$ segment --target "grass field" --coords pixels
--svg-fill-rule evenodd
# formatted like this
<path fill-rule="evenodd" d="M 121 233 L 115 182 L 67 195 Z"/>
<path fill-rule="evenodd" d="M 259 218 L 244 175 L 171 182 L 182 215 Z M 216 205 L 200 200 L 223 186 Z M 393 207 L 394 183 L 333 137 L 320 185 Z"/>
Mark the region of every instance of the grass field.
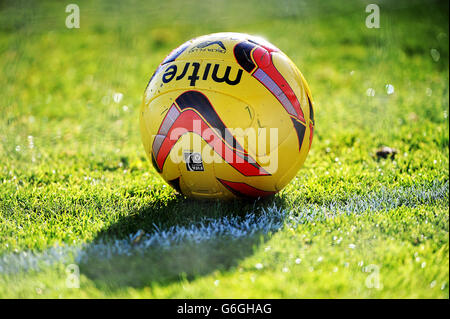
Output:
<path fill-rule="evenodd" d="M 78 1 L 82 21 L 79 29 L 67 29 L 65 2 L 4 1 L 0 3 L 0 171 L 0 298 L 449 298 L 449 90 L 448 1 L 380 1 L 380 29 L 365 27 L 365 1 L 275 1 L 204 1 L 102 2 Z M 167 186 L 147 161 L 139 135 L 139 109 L 145 85 L 161 60 L 176 46 L 195 36 L 222 31 L 233 31 L 262 35 L 285 52 L 299 67 L 311 87 L 316 107 L 316 130 L 311 152 L 296 178 L 274 198 L 250 202 L 195 201 L 184 199 Z M 380 146 L 390 146 L 398 151 L 394 159 L 379 159 L 374 155 Z"/>

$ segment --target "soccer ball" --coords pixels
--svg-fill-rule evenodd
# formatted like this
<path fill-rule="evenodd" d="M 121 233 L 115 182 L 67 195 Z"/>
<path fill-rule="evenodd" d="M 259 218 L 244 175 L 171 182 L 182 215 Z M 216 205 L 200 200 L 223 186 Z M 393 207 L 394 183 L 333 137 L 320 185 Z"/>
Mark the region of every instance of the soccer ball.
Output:
<path fill-rule="evenodd" d="M 172 51 L 157 68 L 150 80 L 145 91 L 140 113 L 140 127 L 143 144 L 147 155 L 154 167 L 169 185 L 185 196 L 197 198 L 229 198 L 238 197 L 255 198 L 269 196 L 281 190 L 296 174 L 306 159 L 313 138 L 314 120 L 313 102 L 309 88 L 301 73 L 290 59 L 277 48 L 262 38 L 236 33 L 217 33 L 192 39 Z"/>

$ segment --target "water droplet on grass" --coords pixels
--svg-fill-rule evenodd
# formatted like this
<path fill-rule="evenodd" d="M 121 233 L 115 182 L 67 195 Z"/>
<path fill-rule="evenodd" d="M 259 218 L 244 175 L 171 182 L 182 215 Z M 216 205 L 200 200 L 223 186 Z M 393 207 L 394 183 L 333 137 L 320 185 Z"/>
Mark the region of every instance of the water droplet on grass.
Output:
<path fill-rule="evenodd" d="M 388 95 L 390 95 L 394 93 L 394 86 L 390 84 L 386 84 L 386 90 Z"/>
<path fill-rule="evenodd" d="M 30 135 L 26 138 L 28 139 L 29 147 L 30 149 L 34 148 L 34 145 L 33 136 Z"/>
<path fill-rule="evenodd" d="M 116 92 L 115 94 L 114 92 L 113 99 L 115 103 L 120 103 L 121 99 L 122 101 L 123 95 L 123 94 L 119 92 Z"/>
<path fill-rule="evenodd" d="M 368 88 L 366 91 L 366 95 L 370 97 L 376 96 L 375 95 L 375 90 L 372 88 Z"/>
<path fill-rule="evenodd" d="M 440 60 L 440 52 L 436 49 L 432 48 L 430 51 L 431 56 L 434 61 L 437 62 Z"/>

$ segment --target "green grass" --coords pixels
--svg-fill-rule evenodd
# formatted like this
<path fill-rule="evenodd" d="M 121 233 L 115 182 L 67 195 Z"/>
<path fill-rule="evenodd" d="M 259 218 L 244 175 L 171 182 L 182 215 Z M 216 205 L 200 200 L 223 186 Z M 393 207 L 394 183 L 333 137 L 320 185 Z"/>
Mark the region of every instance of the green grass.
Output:
<path fill-rule="evenodd" d="M 266 1 L 264 7 L 255 1 L 198 1 L 139 3 L 77 1 L 81 11 L 81 29 L 66 29 L 65 3 L 10 1 L 0 3 L 0 159 L 0 267 L 7 267 L 9 259 L 21 266 L 30 256 L 47 256 L 52 249 L 67 251 L 66 259 L 28 271 L 18 268 L 11 272 L 0 268 L 0 298 L 114 297 L 137 298 L 270 298 L 449 298 L 449 169 L 449 89 L 448 2 L 400 1 L 380 3 L 381 29 L 365 28 L 365 2 Z M 145 157 L 139 134 L 138 114 L 143 91 L 154 69 L 170 50 L 194 36 L 221 31 L 233 31 L 263 35 L 290 56 L 308 80 L 316 105 L 316 133 L 309 156 L 295 179 L 274 198 L 255 202 L 197 202 L 177 196 L 160 178 Z M 243 236 L 218 236 L 199 242 L 184 241 L 167 247 L 154 246 L 105 259 L 95 254 L 96 245 L 113 246 L 114 240 L 124 240 L 141 230 L 149 235 L 176 227 L 197 227 L 221 218 L 246 218 L 248 213 L 275 215 L 277 210 L 285 211 L 280 227 Z M 81 271 L 80 289 L 66 288 L 66 265 L 76 262 Z M 399 150 L 395 159 L 376 159 L 375 152 L 382 144 Z M 374 269 L 379 272 L 380 288 L 367 288 Z M 78 249 L 90 258 L 78 259 L 72 249 Z M 124 94 L 119 104 L 112 99 L 115 92 Z M 386 84 L 394 85 L 395 92 L 387 95 Z M 365 94 L 369 88 L 375 89 L 375 97 Z M 431 55 L 432 48 L 439 52 L 439 60 Z"/>

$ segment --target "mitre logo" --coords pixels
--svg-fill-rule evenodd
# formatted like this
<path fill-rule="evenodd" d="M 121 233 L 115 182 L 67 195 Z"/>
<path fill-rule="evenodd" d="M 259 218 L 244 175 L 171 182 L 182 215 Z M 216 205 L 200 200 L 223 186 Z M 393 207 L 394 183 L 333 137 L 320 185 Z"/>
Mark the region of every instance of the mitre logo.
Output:
<path fill-rule="evenodd" d="M 226 48 L 222 41 L 205 41 L 198 44 L 191 48 L 188 52 L 188 53 L 197 52 L 211 52 L 226 53 Z"/>
<path fill-rule="evenodd" d="M 237 85 L 240 81 L 242 76 L 243 70 L 239 68 L 237 72 L 233 71 L 231 66 L 226 66 L 219 64 L 214 64 L 209 63 L 203 64 L 205 68 L 201 68 L 201 64 L 197 62 L 187 62 L 182 66 L 173 64 L 167 67 L 167 68 L 162 76 L 162 83 L 168 83 L 174 79 L 177 81 L 181 80 L 185 78 L 189 81 L 189 86 L 195 86 L 197 80 L 208 80 L 209 76 L 214 81 L 218 83 L 225 83 L 229 85 Z M 190 75 L 186 74 L 190 73 Z"/>

